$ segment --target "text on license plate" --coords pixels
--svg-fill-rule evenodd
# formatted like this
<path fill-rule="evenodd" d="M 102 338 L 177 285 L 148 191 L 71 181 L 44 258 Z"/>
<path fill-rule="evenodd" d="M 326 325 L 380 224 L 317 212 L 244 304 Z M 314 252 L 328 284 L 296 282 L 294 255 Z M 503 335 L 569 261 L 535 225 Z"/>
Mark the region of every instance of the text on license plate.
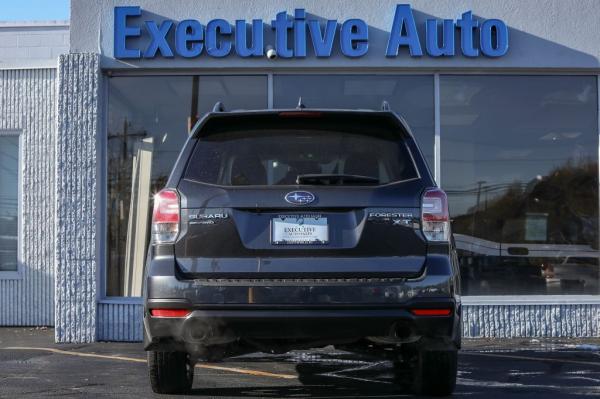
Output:
<path fill-rule="evenodd" d="M 327 244 L 329 241 L 329 233 L 327 219 L 318 215 L 281 215 L 271 220 L 271 240 L 272 244 L 280 245 L 299 244 L 297 245 L 308 244 Z"/>

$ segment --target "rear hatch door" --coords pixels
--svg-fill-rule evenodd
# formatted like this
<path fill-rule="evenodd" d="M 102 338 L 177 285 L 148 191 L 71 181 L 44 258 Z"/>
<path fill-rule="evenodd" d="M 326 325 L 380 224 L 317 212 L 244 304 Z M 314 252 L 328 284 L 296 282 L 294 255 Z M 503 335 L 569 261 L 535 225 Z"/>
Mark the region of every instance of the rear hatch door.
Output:
<path fill-rule="evenodd" d="M 194 278 L 313 278 L 414 277 L 421 274 L 427 249 L 419 224 L 421 194 L 426 184 L 414 160 L 415 155 L 408 144 L 411 139 L 398 124 L 386 118 L 320 113 L 316 117 L 297 118 L 276 115 L 223 118 L 201 130 L 177 187 L 181 197 L 181 231 L 175 247 L 176 259 L 182 274 Z"/>

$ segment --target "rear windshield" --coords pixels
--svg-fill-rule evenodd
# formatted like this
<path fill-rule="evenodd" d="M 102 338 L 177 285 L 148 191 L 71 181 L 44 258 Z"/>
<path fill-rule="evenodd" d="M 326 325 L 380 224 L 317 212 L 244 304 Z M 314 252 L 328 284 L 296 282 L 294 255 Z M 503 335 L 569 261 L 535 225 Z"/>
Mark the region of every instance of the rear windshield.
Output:
<path fill-rule="evenodd" d="M 404 141 L 399 135 L 379 132 L 367 132 L 363 133 L 312 129 L 253 129 L 249 130 L 221 131 L 199 137 L 183 178 L 200 182 L 228 186 L 318 184 L 336 184 L 351 185 L 382 184 L 410 179 L 418 177 L 412 158 Z"/>

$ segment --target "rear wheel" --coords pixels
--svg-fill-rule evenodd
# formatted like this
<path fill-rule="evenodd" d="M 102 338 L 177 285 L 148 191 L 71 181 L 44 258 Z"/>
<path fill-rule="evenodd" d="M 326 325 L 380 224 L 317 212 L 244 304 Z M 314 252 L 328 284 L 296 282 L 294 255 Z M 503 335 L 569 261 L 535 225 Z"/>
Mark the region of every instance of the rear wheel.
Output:
<path fill-rule="evenodd" d="M 455 388 L 457 375 L 457 350 L 440 350 L 423 348 L 417 352 L 413 372 L 412 387 L 414 392 L 418 394 L 441 396 L 451 395 Z"/>
<path fill-rule="evenodd" d="M 182 394 L 190 391 L 193 382 L 194 366 L 191 362 L 189 355 L 184 352 L 168 352 L 148 351 L 148 366 L 151 386 L 154 393 L 169 394 Z"/>

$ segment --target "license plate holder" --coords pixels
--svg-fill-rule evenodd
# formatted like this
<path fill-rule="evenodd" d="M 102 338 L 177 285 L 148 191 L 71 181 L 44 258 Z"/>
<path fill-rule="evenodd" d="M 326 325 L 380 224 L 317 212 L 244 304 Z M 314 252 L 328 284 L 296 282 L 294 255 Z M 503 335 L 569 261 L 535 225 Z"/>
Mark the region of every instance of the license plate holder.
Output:
<path fill-rule="evenodd" d="M 271 220 L 271 243 L 274 245 L 325 245 L 329 243 L 329 228 L 327 218 L 320 215 L 311 215 L 279 215 Z"/>

